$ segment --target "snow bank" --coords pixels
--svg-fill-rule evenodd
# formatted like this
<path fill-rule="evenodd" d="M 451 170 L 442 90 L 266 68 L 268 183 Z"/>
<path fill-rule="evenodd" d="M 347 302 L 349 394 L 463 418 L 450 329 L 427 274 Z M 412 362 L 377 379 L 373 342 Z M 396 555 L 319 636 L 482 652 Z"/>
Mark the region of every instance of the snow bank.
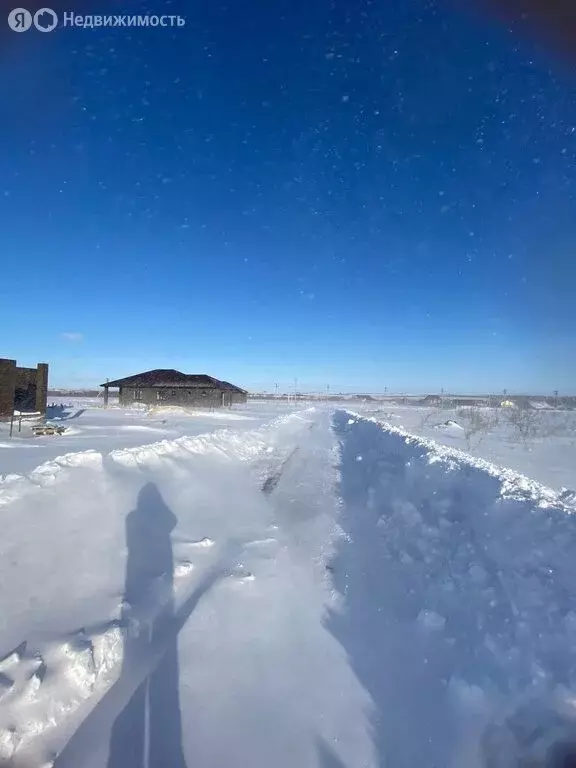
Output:
<path fill-rule="evenodd" d="M 0 664 L 0 759 L 18 756 L 26 762 L 29 751 L 34 756 L 42 738 L 67 722 L 84 702 L 100 696 L 118 679 L 124 655 L 124 611 L 122 601 L 107 599 L 106 592 L 121 593 L 125 548 L 123 522 L 142 484 L 153 479 L 163 486 L 204 473 L 202 492 L 208 497 L 222 462 L 244 461 L 256 456 L 267 447 L 266 434 L 274 431 L 274 424 L 266 429 L 243 435 L 227 430 L 205 435 L 161 441 L 145 446 L 102 454 L 96 451 L 72 452 L 41 465 L 26 476 L 6 476 L 0 486 L 0 521 L 2 526 L 0 588 L 3 610 L 0 620 L 0 639 L 7 656 Z M 187 555 L 174 565 L 175 584 L 189 580 L 193 569 Z M 211 539 L 199 535 L 195 549 L 207 550 Z M 44 635 L 59 634 L 60 640 L 45 642 Z M 132 623 L 151 619 L 132 615 Z M 186 464 L 193 460 L 196 472 L 191 473 Z M 16 578 L 18 589 L 10 589 Z M 95 621 L 99 626 L 85 629 Z"/>
<path fill-rule="evenodd" d="M 148 415 L 160 417 L 173 414 L 185 416 L 192 418 L 202 418 L 218 420 L 235 421 L 252 421 L 256 418 L 245 413 L 228 410 L 221 410 L 199 409 L 188 408 L 181 406 L 158 406 L 147 409 Z"/>
<path fill-rule="evenodd" d="M 415 406 L 397 407 L 393 420 L 389 412 L 374 409 L 367 411 L 357 408 L 353 409 L 367 417 L 373 417 L 380 422 L 395 423 L 410 433 L 443 443 L 448 446 L 482 458 L 497 465 L 511 468 L 557 491 L 576 488 L 576 414 L 568 411 L 524 411 L 524 424 L 530 424 L 530 437 L 523 436 L 514 422 L 510 409 L 478 408 L 437 409 Z M 476 411 L 482 417 L 474 424 L 468 424 L 469 419 L 463 418 L 470 409 Z M 460 424 L 464 429 L 454 426 L 447 426 L 447 421 Z"/>
<path fill-rule="evenodd" d="M 565 732 L 573 734 L 573 715 L 558 715 L 560 699 L 568 710 L 576 688 L 575 625 L 576 585 L 576 518 L 555 493 L 525 477 L 428 440 L 414 437 L 393 426 L 341 411 L 336 417 L 335 430 L 341 442 L 341 490 L 344 506 L 340 523 L 348 537 L 334 562 L 334 582 L 346 599 L 347 613 L 330 617 L 329 627 L 347 650 L 354 669 L 373 699 L 372 720 L 381 762 L 399 768 L 424 764 L 474 767 L 485 764 L 482 750 L 499 748 L 481 743 L 481 737 L 531 701 L 546 702 L 543 711 L 553 709 Z M 504 757 L 533 756 L 526 744 L 517 744 L 511 728 L 502 728 L 508 739 L 497 738 Z M 505 759 L 493 765 L 517 765 Z M 524 738 L 530 742 L 528 727 Z"/>
<path fill-rule="evenodd" d="M 216 412 L 202 411 L 187 412 L 183 409 L 167 408 L 155 414 L 145 409 L 136 409 L 92 407 L 48 407 L 49 420 L 66 427 L 65 433 L 57 436 L 38 437 L 33 434 L 29 424 L 23 421 L 22 432 L 15 430 L 13 436 L 9 438 L 9 424 L 0 424 L 0 484 L 4 475 L 26 475 L 42 463 L 54 460 L 64 454 L 92 449 L 106 455 L 111 451 L 141 446 L 160 439 L 173 440 L 180 437 L 207 434 L 226 427 L 239 431 L 252 431 L 272 422 L 279 414 L 278 404 L 270 404 L 265 408 L 254 408 L 250 405 Z"/>

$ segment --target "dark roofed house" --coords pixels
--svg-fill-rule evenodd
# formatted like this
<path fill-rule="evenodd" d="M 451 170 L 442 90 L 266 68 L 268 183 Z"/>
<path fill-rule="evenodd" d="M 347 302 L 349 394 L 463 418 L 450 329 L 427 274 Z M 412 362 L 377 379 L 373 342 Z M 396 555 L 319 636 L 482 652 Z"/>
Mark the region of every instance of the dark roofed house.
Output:
<path fill-rule="evenodd" d="M 438 395 L 428 395 L 420 400 L 418 404 L 423 405 L 435 407 L 439 407 L 442 403 L 442 397 Z"/>
<path fill-rule="evenodd" d="M 242 404 L 247 402 L 248 392 L 231 383 L 222 381 L 221 383 L 224 387 L 226 391 L 230 393 L 231 400 L 231 404 Z"/>
<path fill-rule="evenodd" d="M 247 402 L 247 392 L 239 387 L 204 374 L 186 374 L 173 369 L 155 369 L 146 372 L 104 383 L 104 404 L 108 403 L 109 388 L 119 389 L 119 404 L 124 405 L 139 403 L 150 405 L 176 405 L 190 407 L 217 408 Z"/>

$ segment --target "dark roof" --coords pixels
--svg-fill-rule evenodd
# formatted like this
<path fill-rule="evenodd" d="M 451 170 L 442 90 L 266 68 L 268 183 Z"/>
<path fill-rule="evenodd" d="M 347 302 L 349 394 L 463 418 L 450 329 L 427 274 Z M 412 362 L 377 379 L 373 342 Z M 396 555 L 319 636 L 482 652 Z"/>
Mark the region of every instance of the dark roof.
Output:
<path fill-rule="evenodd" d="M 225 390 L 243 394 L 247 394 L 247 390 L 245 390 L 228 382 L 223 381 L 219 383 L 225 386 L 223 387 Z"/>
<path fill-rule="evenodd" d="M 112 381 L 105 382 L 99 386 L 106 387 L 139 387 L 143 388 L 164 387 L 180 387 L 184 388 L 197 387 L 201 387 L 223 389 L 234 386 L 225 383 L 205 374 L 197 374 L 191 375 L 183 373 L 174 369 L 156 369 Z"/>
<path fill-rule="evenodd" d="M 420 399 L 420 404 L 425 404 L 427 403 L 440 401 L 442 399 L 440 395 L 428 395 L 421 400 Z"/>

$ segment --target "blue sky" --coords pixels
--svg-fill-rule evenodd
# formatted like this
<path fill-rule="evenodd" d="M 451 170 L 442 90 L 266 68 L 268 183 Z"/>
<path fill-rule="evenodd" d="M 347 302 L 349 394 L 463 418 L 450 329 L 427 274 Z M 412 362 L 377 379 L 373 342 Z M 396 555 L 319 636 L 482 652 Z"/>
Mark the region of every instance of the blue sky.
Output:
<path fill-rule="evenodd" d="M 260 0 L 190 4 L 173 0 L 169 12 L 186 15 L 187 26 L 174 29 L 58 29 L 51 33 L 2 31 L 0 181 L 1 252 L 5 277 L 0 287 L 0 354 L 28 364 L 49 361 L 52 386 L 89 386 L 148 368 L 173 367 L 189 372 L 206 372 L 250 388 L 292 387 L 295 376 L 301 389 L 429 391 L 574 391 L 576 376 L 573 298 L 576 275 L 576 109 L 574 73 L 550 51 L 452 3 L 296 2 Z M 146 12 L 143 3 L 102 3 L 81 12 Z"/>

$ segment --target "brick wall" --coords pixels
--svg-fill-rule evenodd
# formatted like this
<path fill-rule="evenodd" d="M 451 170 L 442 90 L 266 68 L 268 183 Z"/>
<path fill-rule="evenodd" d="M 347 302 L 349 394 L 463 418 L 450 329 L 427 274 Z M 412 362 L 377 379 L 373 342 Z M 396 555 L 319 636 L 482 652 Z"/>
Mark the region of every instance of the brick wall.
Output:
<path fill-rule="evenodd" d="M 46 412 L 48 391 L 48 374 L 49 368 L 47 363 L 39 363 L 37 367 L 36 383 L 36 387 L 35 410 L 44 414 Z"/>
<path fill-rule="evenodd" d="M 219 389 L 205 388 L 193 388 L 189 390 L 185 388 L 143 388 L 139 389 L 124 387 L 120 391 L 119 400 L 121 405 L 128 405 L 139 403 L 155 406 L 163 406 L 176 405 L 186 407 L 217 408 L 222 407 L 222 394 Z M 137 398 L 135 392 L 139 393 Z M 159 393 L 161 398 L 157 399 Z"/>
<path fill-rule="evenodd" d="M 36 388 L 37 368 L 32 368 L 16 367 L 15 381 L 14 408 L 21 411 L 32 411 L 36 410 Z"/>
<path fill-rule="evenodd" d="M 14 409 L 14 398 L 16 383 L 16 360 L 4 359 L 0 358 L 0 418 L 10 417 Z"/>
<path fill-rule="evenodd" d="M 0 418 L 10 417 L 15 409 L 25 411 L 38 411 L 45 414 L 47 403 L 48 381 L 48 364 L 41 363 L 35 368 L 18 367 L 15 360 L 0 358 Z"/>

